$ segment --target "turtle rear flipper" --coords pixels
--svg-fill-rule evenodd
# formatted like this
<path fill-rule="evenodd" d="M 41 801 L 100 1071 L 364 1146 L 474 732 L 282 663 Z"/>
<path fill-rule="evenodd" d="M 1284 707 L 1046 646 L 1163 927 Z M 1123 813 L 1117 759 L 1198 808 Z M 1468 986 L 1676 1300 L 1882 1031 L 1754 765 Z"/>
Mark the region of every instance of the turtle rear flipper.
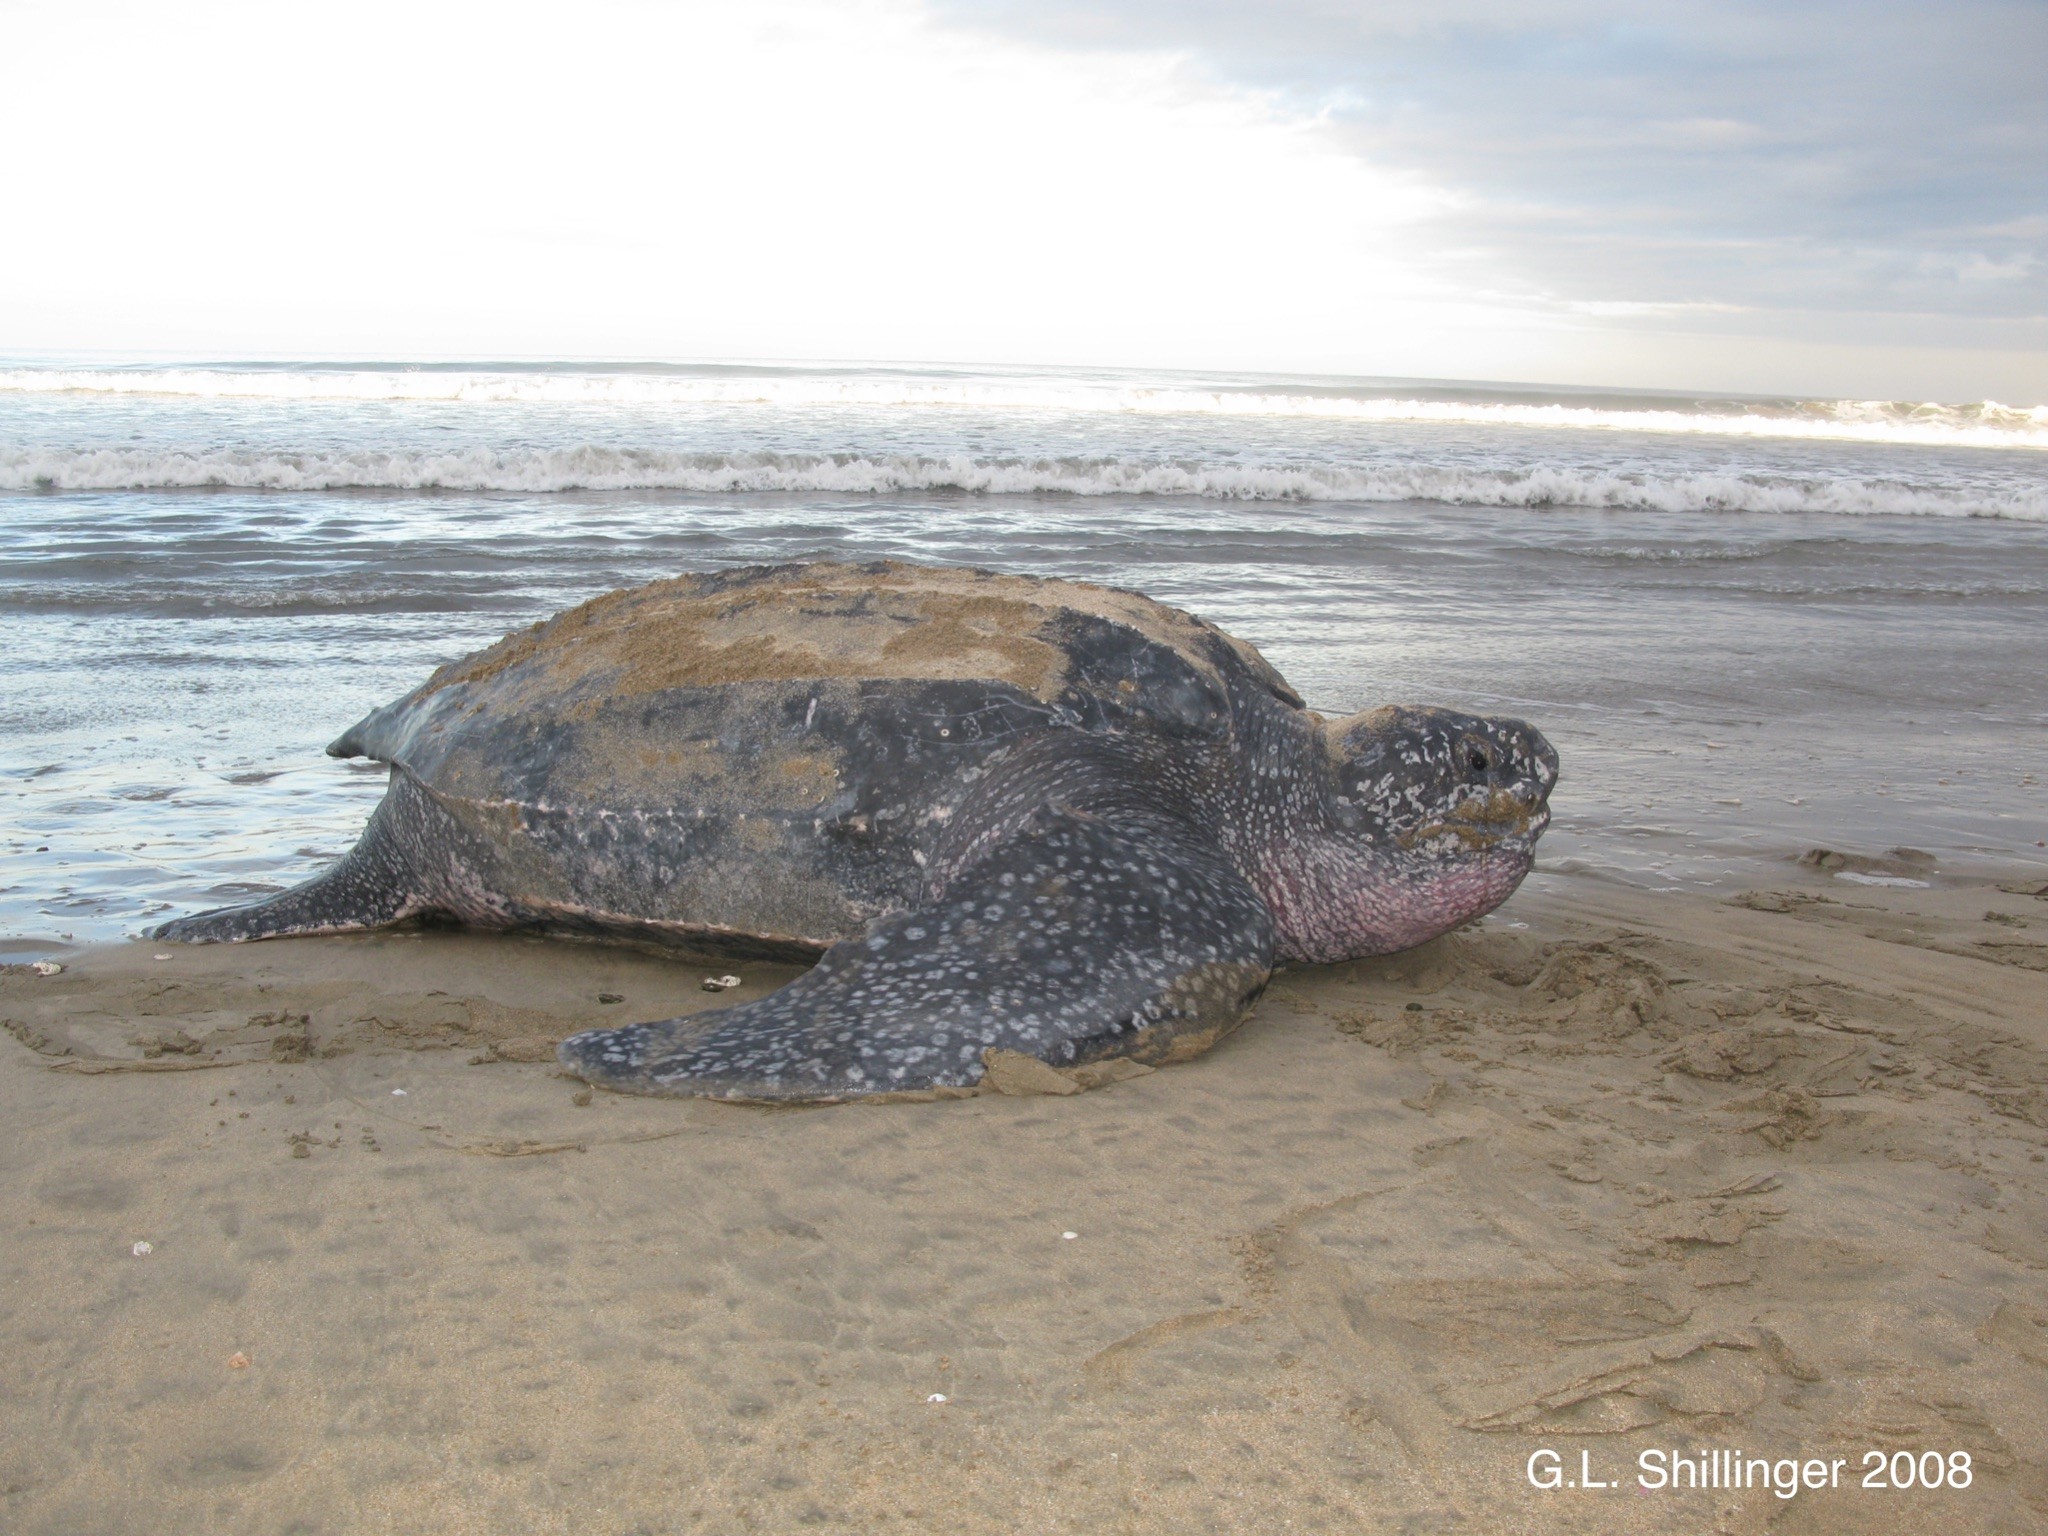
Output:
<path fill-rule="evenodd" d="M 151 931 L 150 938 L 191 943 L 213 943 L 356 931 L 388 926 L 435 909 L 420 871 L 421 857 L 446 851 L 449 841 L 446 815 L 419 786 L 398 773 L 354 847 L 327 870 L 307 882 L 259 902 L 208 911 L 168 922 Z"/>
<path fill-rule="evenodd" d="M 560 1059 L 572 1073 L 617 1091 L 763 1101 L 827 1101 L 975 1086 L 983 1079 L 985 1051 L 1018 1052 L 1060 1068 L 1118 1056 L 1153 1063 L 1194 1055 L 1240 1023 L 1270 974 L 1274 949 L 1272 918 L 1256 893 L 1219 853 L 1148 828 L 1125 828 L 1068 812 L 1053 812 L 979 861 L 932 904 L 886 918 L 865 935 L 834 945 L 814 969 L 770 997 L 707 1015 L 580 1033 L 561 1044 Z"/>

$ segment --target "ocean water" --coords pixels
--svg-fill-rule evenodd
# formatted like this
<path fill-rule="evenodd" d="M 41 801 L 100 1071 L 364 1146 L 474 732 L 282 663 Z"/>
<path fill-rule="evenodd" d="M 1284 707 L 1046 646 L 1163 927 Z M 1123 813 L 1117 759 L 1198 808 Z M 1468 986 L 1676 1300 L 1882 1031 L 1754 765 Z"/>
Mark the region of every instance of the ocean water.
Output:
<path fill-rule="evenodd" d="M 1951 867 L 2048 861 L 2048 409 L 1717 398 L 1404 381 L 850 367 L 295 364 L 90 366 L 0 365 L 0 950 L 19 956 L 134 933 L 166 914 L 249 898 L 308 876 L 347 846 L 382 790 L 382 772 L 324 758 L 325 742 L 443 662 L 596 592 L 684 570 L 815 556 L 956 562 L 1131 586 L 1204 615 L 1259 645 L 1315 706 L 1331 713 L 1412 700 L 1525 716 L 1546 730 L 1565 760 L 1537 879 L 1713 889 L 1763 881 L 1806 846 L 1923 848 Z"/>

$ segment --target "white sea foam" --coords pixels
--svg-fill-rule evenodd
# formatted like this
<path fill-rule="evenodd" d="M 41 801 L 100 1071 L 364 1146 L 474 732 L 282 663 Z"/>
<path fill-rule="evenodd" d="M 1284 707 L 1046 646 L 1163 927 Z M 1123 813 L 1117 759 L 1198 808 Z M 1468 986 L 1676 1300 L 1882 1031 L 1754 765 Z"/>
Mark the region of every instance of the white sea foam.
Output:
<path fill-rule="evenodd" d="M 1371 467 L 1193 462 L 1160 459 L 987 457 L 918 454 L 680 453 L 590 446 L 563 449 L 274 453 L 225 450 L 0 450 L 0 491 L 212 488 L 296 491 L 351 489 L 547 493 L 575 491 L 786 492 L 865 495 L 943 491 L 1001 495 L 1142 496 L 1251 501 L 1379 502 L 1418 501 L 1489 507 L 1567 506 L 1683 512 L 1711 511 L 1992 518 L 2048 522 L 2048 483 L 1975 489 L 1868 478 L 1774 476 L 1720 472 L 1632 472 L 1576 466 L 1493 469 L 1404 465 Z"/>
<path fill-rule="evenodd" d="M 2048 407 L 1835 400 L 1757 404 L 1729 401 L 1611 406 L 1556 401 L 1406 398 L 1354 390 L 1224 388 L 1072 379 L 922 377 L 900 374 L 804 372 L 706 376 L 639 372 L 258 369 L 252 368 L 77 369 L 0 369 L 0 394 L 147 396 L 258 400 L 622 406 L 646 409 L 761 406 L 791 409 L 951 409 L 1219 417 L 1665 433 L 1697 436 L 1930 446 L 2048 450 Z"/>

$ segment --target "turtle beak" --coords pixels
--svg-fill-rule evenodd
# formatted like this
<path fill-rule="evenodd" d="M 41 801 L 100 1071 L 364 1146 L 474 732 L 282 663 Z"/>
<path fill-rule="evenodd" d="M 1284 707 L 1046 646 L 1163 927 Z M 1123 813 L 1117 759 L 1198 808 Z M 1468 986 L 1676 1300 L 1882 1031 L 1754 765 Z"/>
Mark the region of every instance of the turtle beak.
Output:
<path fill-rule="evenodd" d="M 1518 807 L 1521 825 L 1514 835 L 1531 845 L 1549 826 L 1551 819 L 1548 797 L 1558 780 L 1560 766 L 1557 752 L 1542 734 L 1531 727 L 1524 726 L 1526 758 L 1532 769 L 1504 789 L 1503 794 Z M 1524 760 L 1519 752 L 1516 760 Z"/>
<path fill-rule="evenodd" d="M 1502 722 L 1503 746 L 1502 763 L 1511 771 L 1487 799 L 1485 810 L 1469 812 L 1481 821 L 1500 828 L 1502 837 L 1522 836 L 1532 842 L 1549 826 L 1548 796 L 1558 781 L 1560 764 L 1556 750 L 1540 732 L 1522 721 Z"/>
<path fill-rule="evenodd" d="M 1535 796 L 1538 801 L 1545 800 L 1559 779 L 1560 761 L 1556 751 L 1543 735 L 1532 727 L 1525 727 L 1531 755 L 1535 764 L 1534 784 Z"/>

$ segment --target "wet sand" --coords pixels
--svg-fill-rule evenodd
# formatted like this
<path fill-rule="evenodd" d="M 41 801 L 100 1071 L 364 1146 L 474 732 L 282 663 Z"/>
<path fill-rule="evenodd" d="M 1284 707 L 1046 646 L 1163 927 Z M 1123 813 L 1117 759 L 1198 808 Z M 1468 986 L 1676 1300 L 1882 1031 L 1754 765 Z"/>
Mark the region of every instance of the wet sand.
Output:
<path fill-rule="evenodd" d="M 587 1094 L 552 1068 L 551 1042 L 570 1029 L 721 1005 L 697 986 L 707 967 L 598 947 L 436 932 L 189 950 L 141 943 L 79 952 L 60 975 L 0 974 L 0 1273 L 0 1526 L 12 1532 L 1038 1531 L 2029 1532 L 2048 1526 L 2048 918 L 2037 877 L 1869 887 L 1789 864 L 1782 880 L 1728 901 L 1556 879 L 1480 924 L 1403 958 L 1282 974 L 1249 1024 L 1203 1059 L 1083 1093 L 785 1111 Z M 1846 1460 L 1836 1490 L 1645 1492 L 1634 1484 L 1639 1451 Z M 1860 1488 L 1866 1451 L 1966 1454 L 1970 1486 L 1906 1492 Z M 1547 1446 L 1575 1481 L 1583 1464 L 1611 1488 L 1532 1489 L 1524 1469 Z M 729 965 L 753 997 L 791 973 Z"/>

